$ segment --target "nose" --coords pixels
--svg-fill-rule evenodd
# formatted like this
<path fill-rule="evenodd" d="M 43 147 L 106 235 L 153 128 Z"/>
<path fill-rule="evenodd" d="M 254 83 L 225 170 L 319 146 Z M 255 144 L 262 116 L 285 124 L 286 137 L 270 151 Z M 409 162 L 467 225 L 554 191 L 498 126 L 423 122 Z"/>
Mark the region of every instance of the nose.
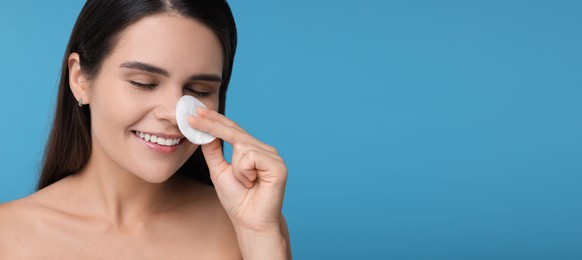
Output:
<path fill-rule="evenodd" d="M 158 100 L 156 108 L 154 110 L 154 116 L 159 120 L 166 121 L 174 125 L 177 125 L 176 116 L 176 106 L 179 99 L 182 95 L 181 91 L 177 91 L 167 88 L 167 91 L 159 91 L 160 95 L 156 96 L 157 100 Z"/>

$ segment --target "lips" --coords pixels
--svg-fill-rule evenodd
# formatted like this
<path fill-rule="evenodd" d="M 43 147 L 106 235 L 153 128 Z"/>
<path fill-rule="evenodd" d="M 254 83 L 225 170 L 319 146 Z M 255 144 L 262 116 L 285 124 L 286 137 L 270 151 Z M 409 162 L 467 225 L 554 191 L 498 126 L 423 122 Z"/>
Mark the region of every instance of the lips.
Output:
<path fill-rule="evenodd" d="M 175 135 L 156 134 L 137 131 L 132 131 L 134 136 L 142 143 L 151 150 L 160 153 L 171 153 L 177 150 L 181 145 L 185 139 Z"/>
<path fill-rule="evenodd" d="M 159 135 L 137 131 L 133 132 L 142 139 L 148 142 L 150 142 L 156 144 L 167 146 L 173 146 L 179 144 L 182 138 L 176 137 L 178 138 L 172 138 L 171 136 L 165 135 Z M 166 136 L 165 138 L 161 136 Z"/>

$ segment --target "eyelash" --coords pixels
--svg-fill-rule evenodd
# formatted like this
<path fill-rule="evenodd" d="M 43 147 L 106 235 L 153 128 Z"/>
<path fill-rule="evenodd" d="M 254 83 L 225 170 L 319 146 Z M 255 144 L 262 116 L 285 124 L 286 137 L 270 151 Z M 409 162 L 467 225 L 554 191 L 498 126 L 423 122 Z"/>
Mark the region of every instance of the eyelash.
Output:
<path fill-rule="evenodd" d="M 156 87 L 158 85 L 154 84 L 146 84 L 133 81 L 130 81 L 131 84 L 136 86 L 140 88 L 147 89 L 152 89 Z"/>
<path fill-rule="evenodd" d="M 147 84 L 141 83 L 134 81 L 130 81 L 131 84 L 140 88 L 149 90 L 153 89 L 158 85 L 156 84 Z M 186 89 L 186 90 L 191 92 L 195 95 L 199 97 L 207 97 L 211 95 L 213 93 L 209 92 L 202 92 L 191 89 Z"/>

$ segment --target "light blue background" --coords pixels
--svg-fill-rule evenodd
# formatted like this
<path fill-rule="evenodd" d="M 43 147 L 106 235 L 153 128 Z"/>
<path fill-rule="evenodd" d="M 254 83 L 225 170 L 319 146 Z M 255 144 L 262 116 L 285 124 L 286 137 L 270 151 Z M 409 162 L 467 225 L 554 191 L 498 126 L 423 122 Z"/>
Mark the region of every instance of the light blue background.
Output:
<path fill-rule="evenodd" d="M 293 252 L 296 259 L 582 259 L 582 1 L 348 1 L 326 0 L 310 1 L 230 0 L 238 25 L 240 42 L 227 107 L 227 114 L 260 139 L 277 147 L 285 158 L 290 171 L 284 208 L 291 230 Z M 16 199 L 33 191 L 54 105 L 61 60 L 70 32 L 83 1 L 60 0 L 56 1 L 8 1 L 0 9 L 1 136 L 0 163 L 0 202 Z"/>

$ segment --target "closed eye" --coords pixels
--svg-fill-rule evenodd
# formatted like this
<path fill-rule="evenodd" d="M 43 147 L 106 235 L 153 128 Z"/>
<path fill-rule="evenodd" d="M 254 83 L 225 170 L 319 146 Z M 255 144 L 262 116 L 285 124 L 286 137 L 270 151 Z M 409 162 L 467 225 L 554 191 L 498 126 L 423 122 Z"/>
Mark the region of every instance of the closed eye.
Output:
<path fill-rule="evenodd" d="M 133 85 L 143 89 L 147 89 L 149 90 L 153 89 L 158 86 L 157 84 L 149 83 L 143 83 L 135 81 L 130 80 L 129 82 Z M 194 89 L 188 88 L 186 88 L 186 91 L 191 92 L 194 96 L 201 97 L 207 97 L 212 95 L 213 93 L 214 92 L 210 92 L 198 91 Z"/>
<path fill-rule="evenodd" d="M 140 88 L 147 89 L 152 89 L 156 87 L 158 85 L 156 84 L 150 84 L 142 83 L 134 81 L 129 81 L 131 84 Z"/>
<path fill-rule="evenodd" d="M 213 93 L 211 92 L 205 92 L 199 91 L 192 89 L 191 89 L 187 88 L 189 89 L 185 89 L 190 92 L 196 96 L 201 97 L 207 97 L 211 95 Z"/>

